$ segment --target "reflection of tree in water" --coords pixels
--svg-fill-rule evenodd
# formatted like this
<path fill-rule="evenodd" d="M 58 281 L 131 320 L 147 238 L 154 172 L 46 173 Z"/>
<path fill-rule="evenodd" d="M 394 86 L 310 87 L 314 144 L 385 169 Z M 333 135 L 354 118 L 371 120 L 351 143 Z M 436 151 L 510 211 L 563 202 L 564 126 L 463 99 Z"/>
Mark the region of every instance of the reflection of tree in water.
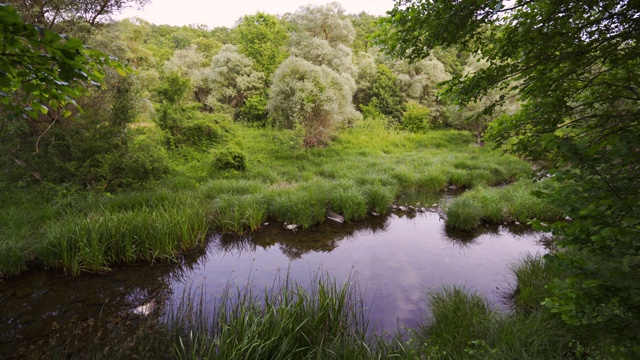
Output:
<path fill-rule="evenodd" d="M 370 218 L 354 223 L 337 224 L 328 221 L 323 224 L 304 230 L 300 230 L 295 232 L 283 229 L 281 224 L 271 224 L 258 231 L 248 235 L 224 235 L 216 237 L 210 246 L 213 251 L 220 252 L 226 252 L 236 255 L 249 252 L 255 252 L 258 247 L 266 249 L 276 245 L 289 259 L 298 259 L 309 252 L 330 252 L 337 248 L 340 242 L 359 236 L 367 235 L 386 230 L 388 226 L 388 216 Z"/>

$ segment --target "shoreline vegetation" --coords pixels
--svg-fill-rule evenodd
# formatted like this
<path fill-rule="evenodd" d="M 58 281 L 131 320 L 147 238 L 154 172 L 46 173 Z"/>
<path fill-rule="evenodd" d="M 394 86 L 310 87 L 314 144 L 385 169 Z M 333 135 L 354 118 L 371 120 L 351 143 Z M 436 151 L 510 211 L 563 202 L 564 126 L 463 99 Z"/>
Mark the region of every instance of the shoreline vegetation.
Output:
<path fill-rule="evenodd" d="M 327 211 L 338 213 L 347 221 L 358 221 L 372 213 L 385 214 L 394 203 L 430 198 L 450 187 L 472 189 L 443 206 L 449 227 L 470 231 L 481 222 L 499 223 L 518 221 L 524 223 L 527 219 L 552 220 L 560 218 L 551 206 L 534 197 L 531 192 L 540 186 L 525 179 L 532 176 L 531 166 L 522 160 L 476 145 L 471 134 L 450 130 L 419 134 L 388 130 L 381 125 L 377 129 L 368 124 L 366 129 L 356 127 L 343 130 L 329 146 L 322 148 L 298 149 L 293 132 L 234 125 L 236 145 L 246 157 L 246 170 L 216 170 L 210 153 L 184 152 L 174 157 L 175 174 L 137 191 L 116 193 L 92 192 L 61 186 L 22 189 L 5 192 L 0 201 L 5 210 L 0 215 L 0 273 L 5 277 L 17 274 L 34 265 L 63 269 L 74 276 L 86 271 L 96 272 L 109 271 L 110 265 L 171 260 L 177 254 L 203 245 L 208 232 L 237 233 L 257 230 L 266 220 L 294 224 L 303 229 L 324 222 Z M 520 182 L 496 188 L 490 186 L 509 184 L 521 178 Z"/>
<path fill-rule="evenodd" d="M 262 291 L 254 291 L 251 282 L 238 288 L 228 286 L 214 299 L 208 298 L 196 289 L 187 289 L 179 302 L 165 314 L 153 313 L 146 316 L 131 315 L 97 337 L 90 339 L 65 339 L 66 334 L 58 334 L 47 347 L 48 358 L 141 359 L 171 358 L 176 359 L 240 359 L 253 358 L 276 359 L 378 359 L 382 358 L 429 359 L 563 359 L 576 349 L 571 341 L 572 329 L 540 305 L 540 296 L 544 294 L 544 280 L 554 272 L 542 259 L 526 256 L 513 266 L 514 275 L 520 282 L 504 295 L 511 307 L 511 312 L 501 312 L 482 296 L 462 287 L 445 287 L 428 291 L 425 302 L 430 311 L 415 327 L 399 329 L 395 333 L 371 334 L 366 305 L 357 277 L 351 275 L 340 284 L 327 273 L 316 273 L 306 288 L 285 277 L 277 277 L 272 284 Z"/>

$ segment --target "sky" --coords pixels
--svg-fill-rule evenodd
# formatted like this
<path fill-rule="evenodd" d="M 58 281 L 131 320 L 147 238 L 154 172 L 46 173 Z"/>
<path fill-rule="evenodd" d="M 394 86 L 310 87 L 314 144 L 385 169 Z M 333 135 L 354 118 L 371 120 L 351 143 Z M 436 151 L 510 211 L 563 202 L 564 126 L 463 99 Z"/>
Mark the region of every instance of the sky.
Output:
<path fill-rule="evenodd" d="M 328 4 L 332 0 L 226 0 L 222 1 L 216 0 L 150 0 L 152 1 L 141 10 L 127 9 L 116 18 L 139 17 L 157 25 L 165 24 L 177 26 L 195 24 L 204 24 L 210 27 L 222 26 L 227 27 L 233 27 L 236 21 L 244 15 L 254 14 L 259 11 L 277 15 L 295 11 L 301 6 L 309 4 L 320 5 Z M 364 11 L 372 15 L 382 15 L 393 7 L 394 0 L 338 0 L 348 13 L 359 13 Z"/>

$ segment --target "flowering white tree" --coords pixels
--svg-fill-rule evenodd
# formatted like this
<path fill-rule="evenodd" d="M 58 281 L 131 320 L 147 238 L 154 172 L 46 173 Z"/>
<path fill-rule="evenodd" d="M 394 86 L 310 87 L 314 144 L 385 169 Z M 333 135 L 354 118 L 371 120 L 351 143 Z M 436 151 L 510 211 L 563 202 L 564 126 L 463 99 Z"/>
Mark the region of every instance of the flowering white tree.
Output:
<path fill-rule="evenodd" d="M 344 10 L 337 2 L 322 6 L 304 6 L 291 16 L 290 21 L 294 30 L 290 37 L 290 58 L 283 62 L 273 75 L 268 110 L 275 122 L 283 127 L 290 128 L 300 125 L 305 129 L 305 145 L 310 146 L 325 145 L 340 122 L 357 118 L 361 115 L 354 109 L 352 99 L 356 88 L 354 79 L 357 75 L 357 67 L 353 64 L 351 51 L 349 46 L 355 37 L 355 31 L 349 20 L 344 15 Z"/>
<path fill-rule="evenodd" d="M 255 70 L 253 61 L 245 55 L 239 53 L 237 47 L 233 45 L 224 45 L 218 54 L 213 57 L 211 61 L 211 66 L 208 73 L 207 78 L 208 83 L 211 88 L 211 92 L 207 100 L 207 104 L 216 110 L 222 107 L 230 107 L 236 109 L 243 105 L 244 101 L 249 97 L 258 91 L 262 90 L 265 85 L 265 78 L 263 73 Z"/>
<path fill-rule="evenodd" d="M 196 101 L 203 103 L 206 99 L 210 91 L 210 86 L 208 82 L 208 73 L 210 72 L 207 66 L 205 55 L 197 51 L 196 45 L 192 45 L 184 49 L 176 50 L 171 58 L 166 61 L 163 68 L 166 73 L 170 73 L 174 72 L 183 77 L 188 77 L 193 87 L 194 95 Z"/>
<path fill-rule="evenodd" d="M 349 19 L 345 17 L 345 12 L 339 3 L 334 2 L 323 6 L 306 5 L 302 7 L 292 15 L 290 21 L 294 30 L 290 37 L 291 54 L 304 59 L 316 65 L 325 65 L 338 73 L 345 74 L 355 78 L 357 74 L 357 69 L 353 64 L 350 46 L 355 38 L 356 32 Z"/>
<path fill-rule="evenodd" d="M 351 100 L 355 87 L 353 79 L 340 75 L 326 66 L 318 66 L 298 57 L 290 57 L 281 64 L 274 74 L 268 108 L 276 123 L 286 128 L 294 128 L 297 124 L 305 129 L 305 146 L 316 146 L 326 144 L 338 123 L 343 121 L 357 118 L 359 114 L 353 107 Z"/>

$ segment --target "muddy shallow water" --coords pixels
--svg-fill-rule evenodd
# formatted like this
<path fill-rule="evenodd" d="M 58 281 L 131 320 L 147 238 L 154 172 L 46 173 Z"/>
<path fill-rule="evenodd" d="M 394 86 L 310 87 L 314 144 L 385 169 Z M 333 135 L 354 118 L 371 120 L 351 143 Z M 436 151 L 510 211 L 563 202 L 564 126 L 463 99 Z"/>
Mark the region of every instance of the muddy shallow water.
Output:
<path fill-rule="evenodd" d="M 356 278 L 363 291 L 373 330 L 393 332 L 400 326 L 413 326 L 426 312 L 424 290 L 437 288 L 444 284 L 459 284 L 483 294 L 498 306 L 502 306 L 501 295 L 512 280 L 508 266 L 527 253 L 541 253 L 546 250 L 537 242 L 539 235 L 521 226 L 500 226 L 485 228 L 472 235 L 446 230 L 443 222 L 436 213 L 403 214 L 397 213 L 352 224 L 327 223 L 304 231 L 291 232 L 282 229 L 282 224 L 269 224 L 259 231 L 245 237 L 213 235 L 205 250 L 181 258 L 179 263 L 128 266 L 103 275 L 87 274 L 73 279 L 57 272 L 33 271 L 0 284 L 0 358 L 32 354 L 56 342 L 85 337 L 99 337 L 103 330 L 130 317 L 135 308 L 153 301 L 158 313 L 181 298 L 185 289 L 202 289 L 213 298 L 227 285 L 244 287 L 250 278 L 253 286 L 258 288 L 271 285 L 277 276 L 289 278 L 306 285 L 317 272 L 327 273 L 339 282 Z"/>

